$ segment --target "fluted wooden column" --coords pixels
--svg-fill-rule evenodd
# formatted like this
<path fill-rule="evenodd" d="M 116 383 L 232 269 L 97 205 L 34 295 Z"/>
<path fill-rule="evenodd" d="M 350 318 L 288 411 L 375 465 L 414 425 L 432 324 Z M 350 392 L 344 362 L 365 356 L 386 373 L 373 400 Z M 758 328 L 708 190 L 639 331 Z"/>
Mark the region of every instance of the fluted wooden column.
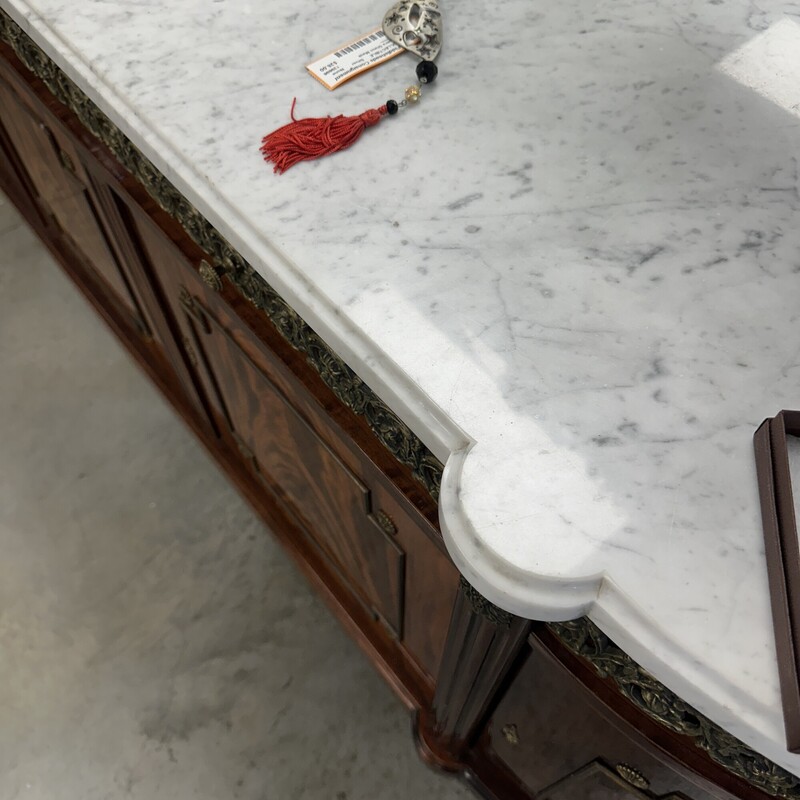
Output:
<path fill-rule="evenodd" d="M 422 743 L 431 751 L 428 755 L 445 768 L 458 769 L 464 753 L 478 734 L 499 688 L 520 650 L 531 625 L 530 621 L 513 615 L 500 609 L 481 596 L 463 577 L 453 610 L 433 703 L 432 719 L 422 721 L 420 728 Z"/>

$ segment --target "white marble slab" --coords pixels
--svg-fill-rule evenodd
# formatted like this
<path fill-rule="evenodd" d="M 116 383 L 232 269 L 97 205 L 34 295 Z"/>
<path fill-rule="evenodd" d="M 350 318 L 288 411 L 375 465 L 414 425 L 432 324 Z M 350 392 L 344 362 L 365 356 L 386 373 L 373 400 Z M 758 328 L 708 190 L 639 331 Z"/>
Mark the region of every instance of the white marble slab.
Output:
<path fill-rule="evenodd" d="M 644 666 L 715 721 L 798 775 L 800 758 L 785 751 L 752 450 L 752 433 L 764 417 L 800 405 L 800 346 L 795 335 L 800 308 L 799 127 L 790 79 L 800 42 L 796 3 L 701 0 L 539 3 L 517 0 L 445 4 L 446 39 L 437 83 L 420 105 L 368 132 L 354 150 L 276 176 L 260 161 L 259 137 L 285 122 L 293 95 L 301 116 L 359 112 L 398 95 L 413 76 L 413 58 L 403 56 L 331 94 L 306 75 L 302 64 L 376 25 L 384 8 L 366 0 L 283 5 L 249 0 L 0 0 L 23 26 L 447 464 L 441 507 L 447 546 L 463 572 L 490 600 L 517 613 L 551 620 L 587 614 Z"/>

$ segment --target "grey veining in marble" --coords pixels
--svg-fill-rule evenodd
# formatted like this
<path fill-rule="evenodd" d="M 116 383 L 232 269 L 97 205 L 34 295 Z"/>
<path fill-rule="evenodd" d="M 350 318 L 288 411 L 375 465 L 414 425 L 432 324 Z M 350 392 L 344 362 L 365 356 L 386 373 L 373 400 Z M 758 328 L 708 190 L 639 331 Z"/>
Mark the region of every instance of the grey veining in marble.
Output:
<path fill-rule="evenodd" d="M 304 73 L 303 63 L 376 24 L 384 8 L 356 0 L 345 9 L 329 0 L 289 8 L 240 0 L 123 3 L 110 0 L 0 0 L 9 11 L 384 399 L 447 461 L 441 508 L 448 548 L 467 578 L 491 600 L 515 612 L 549 619 L 587 613 L 637 660 L 718 723 L 796 773 L 800 760 L 785 753 L 752 451 L 752 433 L 764 417 L 800 405 L 800 352 L 795 340 L 800 254 L 797 100 L 791 88 L 800 42 L 797 4 L 781 0 L 570 2 L 549 5 L 507 0 L 492 7 L 468 0 L 449 16 L 438 81 L 418 107 L 367 132 L 354 150 L 274 176 L 259 158 L 260 136 L 284 122 L 294 95 L 301 115 L 356 113 L 397 94 L 413 78 L 413 62 L 405 55 L 329 94 Z"/>
<path fill-rule="evenodd" d="M 34 237 L 0 195 L 0 553 L 0 796 L 5 800 L 384 800 L 468 800 L 474 794 L 457 781 L 434 773 L 417 758 L 407 713 L 200 447 L 110 335 Z"/>

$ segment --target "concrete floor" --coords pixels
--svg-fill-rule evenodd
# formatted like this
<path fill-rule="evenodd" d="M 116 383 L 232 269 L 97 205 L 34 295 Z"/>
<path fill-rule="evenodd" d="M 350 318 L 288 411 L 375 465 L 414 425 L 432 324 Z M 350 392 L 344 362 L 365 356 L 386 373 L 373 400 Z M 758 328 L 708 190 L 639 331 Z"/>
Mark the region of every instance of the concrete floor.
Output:
<path fill-rule="evenodd" d="M 0 800 L 115 800 L 119 798 L 217 800 L 399 800 L 423 798 L 465 800 L 474 796 L 466 787 L 423 766 L 413 748 L 408 715 L 199 446 L 102 325 L 4 198 L 0 197 Z"/>

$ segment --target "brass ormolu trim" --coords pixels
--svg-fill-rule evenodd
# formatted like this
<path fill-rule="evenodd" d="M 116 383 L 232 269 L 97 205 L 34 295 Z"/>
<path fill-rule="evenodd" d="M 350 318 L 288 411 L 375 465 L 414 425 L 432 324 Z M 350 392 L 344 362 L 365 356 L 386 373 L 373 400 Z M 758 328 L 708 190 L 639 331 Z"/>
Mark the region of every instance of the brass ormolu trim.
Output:
<path fill-rule="evenodd" d="M 616 765 L 615 770 L 624 780 L 636 788 L 644 790 L 649 788 L 650 782 L 640 771 L 624 763 L 620 763 Z"/>
<path fill-rule="evenodd" d="M 220 274 L 221 270 L 216 269 L 209 264 L 206 260 L 201 260 L 198 267 L 198 272 L 202 280 L 207 286 L 215 291 L 220 291 L 222 288 L 222 282 Z"/>
<path fill-rule="evenodd" d="M 504 628 L 510 628 L 511 624 L 514 619 L 514 615 L 496 606 L 485 598 L 461 575 L 460 582 L 460 590 L 468 601 L 473 612 L 496 626 Z"/>
<path fill-rule="evenodd" d="M 398 530 L 393 520 L 387 513 L 382 510 L 378 510 L 374 515 L 376 523 L 384 533 L 391 536 L 395 536 L 397 534 Z"/>
<path fill-rule="evenodd" d="M 182 340 L 184 351 L 189 361 L 193 367 L 197 367 L 199 363 L 195 350 L 190 340 L 187 336 L 183 336 Z"/>
<path fill-rule="evenodd" d="M 752 749 L 694 709 L 635 662 L 604 634 L 587 617 L 566 623 L 550 623 L 548 627 L 575 653 L 590 662 L 601 676 L 612 678 L 623 695 L 652 718 L 676 732 L 691 737 L 696 746 L 706 751 L 712 759 L 733 773 L 766 792 L 777 797 L 797 800 L 800 796 L 800 779 Z"/>
<path fill-rule="evenodd" d="M 58 155 L 61 164 L 71 175 L 76 176 L 76 168 L 74 163 L 70 155 L 63 149 L 59 149 Z"/>
<path fill-rule="evenodd" d="M 56 98 L 74 112 L 85 127 L 95 135 L 137 179 L 159 205 L 183 226 L 189 236 L 209 255 L 237 289 L 257 307 L 263 310 L 287 341 L 302 353 L 340 400 L 364 418 L 380 441 L 400 462 L 408 466 L 434 499 L 438 499 L 443 466 L 409 429 L 318 336 L 216 230 L 30 38 L 0 8 L 0 40 L 5 41 L 34 75 L 41 79 Z M 551 624 L 549 628 L 575 652 L 592 663 L 601 674 L 612 677 L 622 692 L 649 715 L 671 729 L 693 737 L 698 747 L 705 749 L 714 760 L 752 784 L 777 797 L 800 800 L 800 780 L 751 749 L 688 706 L 685 702 L 649 675 L 585 618 L 574 622 Z M 514 616 L 491 604 L 464 580 L 461 585 L 474 611 L 503 628 L 510 626 Z"/>
<path fill-rule="evenodd" d="M 181 194 L 91 100 L 82 91 L 19 27 L 4 10 L 0 9 L 0 39 L 10 45 L 27 68 L 45 83 L 54 96 L 76 114 L 84 126 L 109 148 L 122 165 L 139 181 L 159 206 L 179 222 L 192 240 L 211 257 L 216 279 L 222 272 L 250 302 L 265 312 L 282 336 L 296 349 L 303 352 L 326 384 L 345 405 L 365 419 L 379 440 L 398 461 L 410 467 L 415 477 L 437 501 L 443 468 L 441 463 L 407 426 L 327 345 L 283 299 Z"/>
<path fill-rule="evenodd" d="M 501 730 L 502 735 L 509 744 L 513 746 L 519 745 L 520 741 L 519 733 L 517 725 L 513 723 L 505 725 Z"/>

